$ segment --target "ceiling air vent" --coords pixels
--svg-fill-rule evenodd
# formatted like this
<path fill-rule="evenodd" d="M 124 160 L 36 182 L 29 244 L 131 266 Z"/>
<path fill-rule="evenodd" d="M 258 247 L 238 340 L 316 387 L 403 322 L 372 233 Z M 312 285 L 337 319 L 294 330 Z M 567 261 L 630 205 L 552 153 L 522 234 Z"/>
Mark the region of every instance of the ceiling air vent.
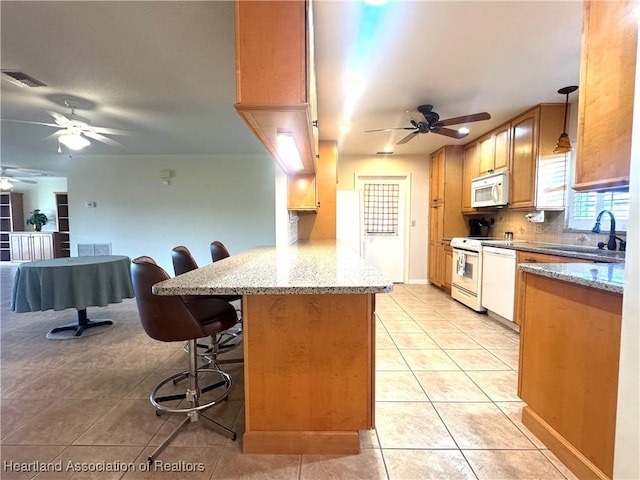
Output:
<path fill-rule="evenodd" d="M 22 72 L 16 71 L 12 71 L 2 70 L 2 74 L 6 79 L 12 83 L 21 87 L 28 87 L 33 88 L 47 86 L 46 84 Z"/>

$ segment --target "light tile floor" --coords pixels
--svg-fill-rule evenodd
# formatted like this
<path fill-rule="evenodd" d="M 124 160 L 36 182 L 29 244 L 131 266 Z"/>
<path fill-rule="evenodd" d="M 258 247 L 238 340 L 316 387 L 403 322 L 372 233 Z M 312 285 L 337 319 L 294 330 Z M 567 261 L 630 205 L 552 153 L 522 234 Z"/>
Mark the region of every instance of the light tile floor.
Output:
<path fill-rule="evenodd" d="M 376 430 L 361 432 L 362 453 L 354 456 L 289 455 L 242 455 L 242 436 L 234 443 L 200 423 L 188 426 L 161 455 L 162 467 L 144 471 L 139 466 L 179 420 L 175 417 L 156 417 L 147 397 L 154 384 L 184 366 L 186 358 L 181 345 L 160 343 L 147 337 L 139 323 L 134 300 L 88 311 L 90 318 L 113 318 L 118 324 L 108 332 L 75 340 L 53 341 L 43 337 L 53 327 L 76 320 L 75 310 L 15 314 L 9 310 L 14 266 L 1 265 L 0 374 L 1 386 L 0 475 L 2 479 L 268 479 L 380 479 L 399 480 L 438 479 L 531 479 L 576 478 L 519 421 L 523 403 L 517 398 L 518 335 L 484 316 L 476 314 L 433 287 L 396 285 L 393 293 L 377 296 Z M 242 364 L 228 364 L 234 383 L 231 398 L 212 413 L 240 433 L 244 430 Z M 32 468 L 34 461 L 62 466 L 63 472 L 9 472 L 4 462 L 23 463 Z M 101 467 L 119 471 L 85 471 Z M 129 472 L 123 469 L 128 463 L 134 466 Z"/>

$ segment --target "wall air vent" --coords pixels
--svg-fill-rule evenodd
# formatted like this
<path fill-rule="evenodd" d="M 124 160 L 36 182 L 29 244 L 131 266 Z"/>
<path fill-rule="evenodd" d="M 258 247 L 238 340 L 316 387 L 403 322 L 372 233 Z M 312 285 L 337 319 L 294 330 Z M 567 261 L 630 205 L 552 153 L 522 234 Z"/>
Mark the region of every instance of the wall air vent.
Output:
<path fill-rule="evenodd" d="M 47 86 L 46 84 L 22 72 L 14 71 L 2 70 L 2 74 L 5 79 L 12 83 L 21 87 L 28 87 L 33 88 Z"/>
<path fill-rule="evenodd" d="M 394 152 L 392 150 L 391 152 L 385 151 L 378 151 L 377 150 L 376 155 L 393 155 Z"/>

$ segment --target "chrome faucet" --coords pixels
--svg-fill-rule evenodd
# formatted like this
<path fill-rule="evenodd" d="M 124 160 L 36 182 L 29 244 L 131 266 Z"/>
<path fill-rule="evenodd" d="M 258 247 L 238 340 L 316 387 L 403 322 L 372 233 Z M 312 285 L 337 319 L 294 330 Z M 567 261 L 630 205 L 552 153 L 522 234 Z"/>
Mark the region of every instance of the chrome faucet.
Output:
<path fill-rule="evenodd" d="M 626 242 L 622 239 L 616 236 L 615 228 L 615 218 L 612 212 L 608 210 L 602 210 L 597 216 L 595 225 L 592 229 L 592 233 L 600 233 L 600 224 L 602 216 L 605 212 L 609 215 L 611 220 L 610 229 L 609 239 L 606 245 L 608 250 L 616 251 L 617 245 L 616 240 L 620 240 L 620 251 L 625 251 L 626 247 Z M 603 249 L 605 245 L 604 242 L 598 242 L 598 248 Z"/>

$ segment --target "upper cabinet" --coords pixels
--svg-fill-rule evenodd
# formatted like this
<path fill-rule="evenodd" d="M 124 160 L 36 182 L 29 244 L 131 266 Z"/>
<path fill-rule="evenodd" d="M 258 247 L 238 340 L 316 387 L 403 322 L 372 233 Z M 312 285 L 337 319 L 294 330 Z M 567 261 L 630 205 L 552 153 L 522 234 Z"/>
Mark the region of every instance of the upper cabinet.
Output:
<path fill-rule="evenodd" d="M 315 174 L 317 144 L 315 76 L 313 61 L 311 8 L 308 1 L 254 1 L 236 0 L 236 109 L 245 122 L 260 140 L 285 172 L 293 174 Z M 303 164 L 303 170 L 292 169 L 286 161 L 278 139 L 279 134 L 289 135 L 293 138 Z"/>
<path fill-rule="evenodd" d="M 475 212 L 476 209 L 471 206 L 471 183 L 472 179 L 478 177 L 479 168 L 478 155 L 477 156 L 478 149 L 476 141 L 464 146 L 462 177 L 462 201 L 461 206 L 462 212 Z"/>
<path fill-rule="evenodd" d="M 586 0 L 584 4 L 583 31 L 578 122 L 578 141 L 574 190 L 581 191 L 600 191 L 629 186 L 631 144 L 631 131 L 633 116 L 634 90 L 638 24 L 637 15 L 633 13 L 638 1 L 628 0 L 609 2 Z"/>
<path fill-rule="evenodd" d="M 509 169 L 510 124 L 507 123 L 480 138 L 477 142 L 478 168 L 478 176 L 486 175 L 494 172 Z"/>
<path fill-rule="evenodd" d="M 564 209 L 564 191 L 566 187 L 566 155 L 553 154 L 556 141 L 563 128 L 564 104 L 541 104 L 464 146 L 461 210 L 466 214 L 472 214 L 481 211 L 471 207 L 471 182 L 473 178 L 508 169 L 510 173 L 510 183 L 509 208 L 526 210 L 539 209 Z"/>
<path fill-rule="evenodd" d="M 509 208 L 528 210 L 534 209 L 549 210 L 564 208 L 564 194 L 566 187 L 566 155 L 553 153 L 559 133 L 563 131 L 564 106 L 560 104 L 542 104 L 524 113 L 511 121 L 511 167 Z"/>

